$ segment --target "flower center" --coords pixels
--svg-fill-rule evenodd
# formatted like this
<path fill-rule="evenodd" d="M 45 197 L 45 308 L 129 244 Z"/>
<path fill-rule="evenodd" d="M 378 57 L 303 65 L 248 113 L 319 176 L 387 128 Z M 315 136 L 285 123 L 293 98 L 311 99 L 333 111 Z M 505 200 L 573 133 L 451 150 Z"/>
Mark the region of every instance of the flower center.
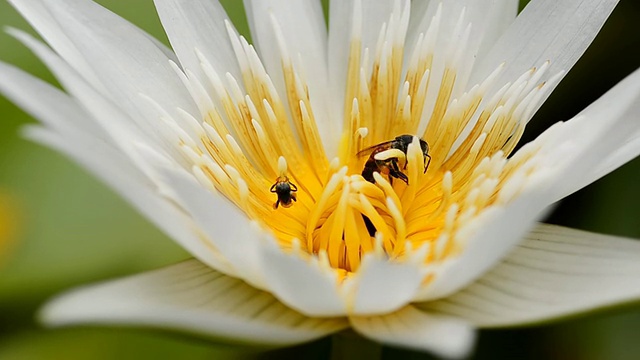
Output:
<path fill-rule="evenodd" d="M 536 165 L 535 149 L 524 149 L 507 160 L 521 136 L 532 109 L 547 89 L 539 81 L 549 64 L 530 70 L 488 98 L 487 93 L 502 67 L 498 68 L 480 84 L 468 87 L 467 82 L 475 53 L 465 53 L 471 26 L 457 26 L 454 38 L 461 39 L 447 52 L 435 52 L 440 13 L 436 13 L 427 31 L 420 34 L 409 51 L 405 46 L 409 4 L 405 9 L 396 9 L 381 31 L 375 51 L 363 47 L 357 8 L 353 24 L 345 89 L 344 124 L 336 158 L 328 159 L 316 125 L 317 106 L 299 65 L 291 59 L 276 20 L 273 31 L 280 44 L 283 87 L 279 91 L 262 64 L 254 48 L 228 26 L 230 36 L 242 73 L 242 79 L 217 72 L 203 55 L 199 57 L 210 84 L 202 84 L 193 76 L 178 71 L 200 107 L 202 122 L 184 113 L 185 119 L 193 124 L 192 135 L 178 130 L 181 149 L 190 162 L 194 174 L 204 186 L 223 194 L 275 236 L 283 250 L 324 257 L 330 266 L 345 276 L 356 271 L 366 253 L 378 253 L 399 261 L 419 250 L 424 251 L 426 263 L 457 254 L 485 209 L 514 199 Z M 465 24 L 463 12 L 459 24 Z"/>

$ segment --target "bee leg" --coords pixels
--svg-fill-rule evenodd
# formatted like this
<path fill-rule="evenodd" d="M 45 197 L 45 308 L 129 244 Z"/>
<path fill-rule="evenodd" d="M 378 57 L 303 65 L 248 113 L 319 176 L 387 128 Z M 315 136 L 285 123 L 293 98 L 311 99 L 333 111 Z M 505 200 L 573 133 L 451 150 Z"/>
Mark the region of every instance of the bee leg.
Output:
<path fill-rule="evenodd" d="M 397 177 L 401 180 L 407 184 L 405 185 L 409 185 L 408 181 L 408 177 L 404 174 L 405 173 L 399 172 Z"/>
<path fill-rule="evenodd" d="M 398 166 L 397 159 L 393 159 L 395 160 L 390 161 L 391 168 L 396 174 L 401 173 L 401 171 Z"/>
<path fill-rule="evenodd" d="M 279 198 L 273 205 L 273 209 L 275 210 L 279 208 L 278 207 L 280 202 Z"/>
<path fill-rule="evenodd" d="M 293 193 L 290 194 L 292 200 L 295 202 L 297 202 L 297 197 L 296 193 L 291 192 Z"/>
<path fill-rule="evenodd" d="M 372 222 L 367 216 L 363 215 L 362 216 L 362 217 L 368 232 L 371 237 L 375 237 L 375 235 L 377 231 L 376 227 L 374 226 Z"/>
<path fill-rule="evenodd" d="M 427 154 L 426 156 L 425 154 L 424 160 L 425 158 L 425 163 L 426 163 L 424 168 L 424 172 L 422 173 L 426 173 L 431 161 L 431 156 Z M 426 160 L 428 157 L 428 161 Z"/>
<path fill-rule="evenodd" d="M 396 178 L 400 179 L 408 185 L 408 177 L 401 171 L 400 170 L 396 161 L 391 161 L 390 163 L 391 165 L 389 175 Z"/>

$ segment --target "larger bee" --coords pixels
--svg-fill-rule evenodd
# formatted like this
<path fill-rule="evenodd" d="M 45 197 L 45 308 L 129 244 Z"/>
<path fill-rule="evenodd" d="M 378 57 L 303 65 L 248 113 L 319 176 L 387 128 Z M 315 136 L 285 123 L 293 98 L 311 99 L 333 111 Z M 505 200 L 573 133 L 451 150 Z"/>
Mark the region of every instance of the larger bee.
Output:
<path fill-rule="evenodd" d="M 401 135 L 392 140 L 374 145 L 358 152 L 359 156 L 369 153 L 369 157 L 365 164 L 361 174 L 364 179 L 372 183 L 376 183 L 373 176 L 374 172 L 389 176 L 390 183 L 393 178 L 400 179 L 408 185 L 408 178 L 401 170 L 399 166 L 399 161 L 402 154 L 406 157 L 408 146 L 413 142 L 414 135 Z M 423 155 L 424 163 L 424 173 L 426 173 L 432 157 L 428 154 L 429 146 L 425 140 L 419 140 Z M 403 170 L 406 169 L 407 164 L 405 160 Z"/>

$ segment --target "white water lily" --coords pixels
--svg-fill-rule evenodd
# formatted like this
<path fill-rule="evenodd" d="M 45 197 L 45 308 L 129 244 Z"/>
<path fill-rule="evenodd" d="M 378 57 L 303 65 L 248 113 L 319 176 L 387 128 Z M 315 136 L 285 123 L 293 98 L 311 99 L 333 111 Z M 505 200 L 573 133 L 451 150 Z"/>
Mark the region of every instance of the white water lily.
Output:
<path fill-rule="evenodd" d="M 513 152 L 530 117 L 587 48 L 618 1 L 607 0 L 533 0 L 516 19 L 518 1 L 464 0 L 411 2 L 406 0 L 331 1 L 328 32 L 319 1 L 244 1 L 256 48 L 239 35 L 216 0 L 154 0 L 173 52 L 121 18 L 88 0 L 10 0 L 52 48 L 18 30 L 9 30 L 44 61 L 64 87 L 65 93 L 8 65 L 0 63 L 0 90 L 44 123 L 27 129 L 28 137 L 63 152 L 93 172 L 186 249 L 195 259 L 156 271 L 73 291 L 50 302 L 42 311 L 42 321 L 52 325 L 95 323 L 162 327 L 237 341 L 286 345 L 313 340 L 350 327 L 367 338 L 451 357 L 463 356 L 471 349 L 475 328 L 518 325 L 550 320 L 640 298 L 640 242 L 537 223 L 551 204 L 603 176 L 640 153 L 640 75 L 637 71 L 571 120 L 554 125 L 534 141 Z M 406 183 L 381 166 L 371 180 L 360 176 L 368 156 L 357 156 L 361 150 L 404 134 L 416 136 L 406 150 L 385 154 L 400 164 Z M 269 191 L 277 179 L 286 179 L 295 185 L 297 201 L 274 210 L 277 195 Z M 418 139 L 429 143 L 428 170 L 423 172 L 425 158 Z"/>

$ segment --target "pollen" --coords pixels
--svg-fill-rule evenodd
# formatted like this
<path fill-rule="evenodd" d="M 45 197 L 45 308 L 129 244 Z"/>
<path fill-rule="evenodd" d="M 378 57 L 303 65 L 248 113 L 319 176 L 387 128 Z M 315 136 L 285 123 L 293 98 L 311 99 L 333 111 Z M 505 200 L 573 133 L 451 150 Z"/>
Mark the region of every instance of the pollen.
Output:
<path fill-rule="evenodd" d="M 459 253 L 475 222 L 482 220 L 482 212 L 515 199 L 538 164 L 534 148 L 513 153 L 536 104 L 541 100 L 553 78 L 541 83 L 549 63 L 527 71 L 513 83 L 494 84 L 504 65 L 497 64 L 496 69 L 478 84 L 467 83 L 475 54 L 468 51 L 472 26 L 462 10 L 453 38 L 459 42 L 450 45 L 450 51 L 436 51 L 443 7 L 438 9 L 426 30 L 410 43 L 406 38 L 411 2 L 399 2 L 380 32 L 374 48 L 363 46 L 360 1 L 355 1 L 350 39 L 341 134 L 336 157 L 328 158 L 318 128 L 317 117 L 318 107 L 296 54 L 290 52 L 276 18 L 271 21 L 281 56 L 281 91 L 267 71 L 254 47 L 227 24 L 228 34 L 241 69 L 241 78 L 218 72 L 196 48 L 207 83 L 203 84 L 192 74 L 176 69 L 195 99 L 199 99 L 200 118 L 186 114 L 193 128 L 179 131 L 176 141 L 193 174 L 205 187 L 228 198 L 273 236 L 284 251 L 320 258 L 322 264 L 344 277 L 357 272 L 365 255 L 383 256 L 392 261 L 403 261 L 420 256 L 425 264 L 446 259 Z M 409 135 L 401 146 L 393 142 L 400 135 Z M 500 91 L 488 92 L 497 85 Z"/>

